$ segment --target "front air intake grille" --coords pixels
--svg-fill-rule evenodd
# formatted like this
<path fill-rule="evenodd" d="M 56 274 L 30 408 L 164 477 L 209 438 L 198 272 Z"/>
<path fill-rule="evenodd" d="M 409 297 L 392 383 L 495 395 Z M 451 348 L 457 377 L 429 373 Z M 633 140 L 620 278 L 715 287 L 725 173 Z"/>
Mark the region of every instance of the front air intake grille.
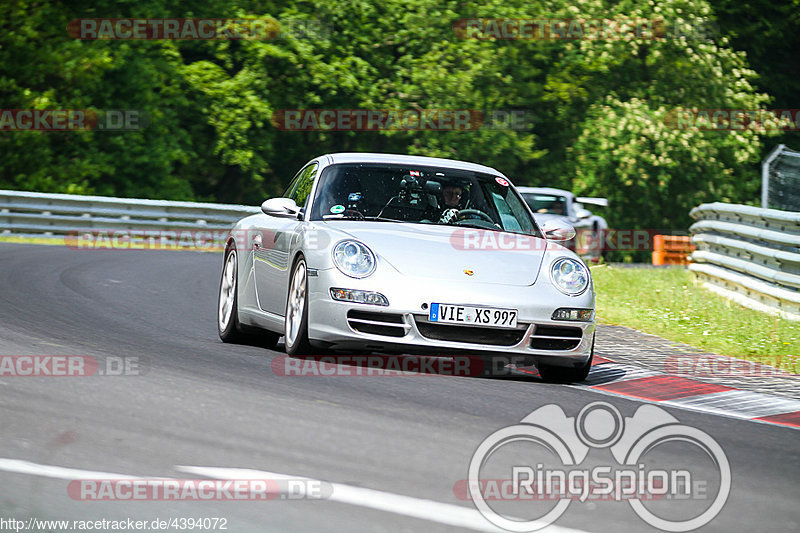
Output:
<path fill-rule="evenodd" d="M 572 350 L 580 344 L 580 339 L 567 339 L 545 338 L 540 338 L 532 337 L 531 339 L 530 348 L 540 350 Z"/>
<path fill-rule="evenodd" d="M 349 326 L 355 331 L 368 334 L 378 335 L 392 337 L 404 337 L 410 327 L 405 322 L 402 315 L 390 313 L 384 313 L 356 310 L 350 310 L 347 314 L 347 321 Z"/>
<path fill-rule="evenodd" d="M 506 329 L 453 325 L 438 324 L 417 320 L 416 324 L 419 331 L 423 336 L 430 339 L 456 342 L 503 346 L 512 346 L 519 343 L 527 330 L 527 326 L 520 329 Z"/>
<path fill-rule="evenodd" d="M 542 325 L 537 325 L 534 334 L 536 336 L 559 337 L 582 338 L 582 329 L 577 327 Z"/>
<path fill-rule="evenodd" d="M 580 344 L 583 332 L 581 328 L 576 327 L 545 325 L 536 325 L 534 333 L 531 337 L 530 348 L 540 350 L 550 350 L 557 351 L 570 350 L 575 348 Z"/>

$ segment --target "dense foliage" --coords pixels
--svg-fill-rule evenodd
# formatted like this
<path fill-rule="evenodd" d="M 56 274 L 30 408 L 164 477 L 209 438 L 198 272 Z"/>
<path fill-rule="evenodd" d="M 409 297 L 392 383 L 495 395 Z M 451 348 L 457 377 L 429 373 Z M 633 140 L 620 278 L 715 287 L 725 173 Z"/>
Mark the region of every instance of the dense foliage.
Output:
<path fill-rule="evenodd" d="M 783 63 L 796 60 L 799 0 L 761 6 L 758 33 L 748 26 L 749 16 L 737 2 L 727 0 L 515 1 L 462 2 L 430 0 L 192 1 L 184 0 L 99 1 L 7 0 L 0 4 L 0 100 L 4 109 L 135 109 L 147 113 L 147 127 L 135 131 L 62 133 L 0 132 L 0 188 L 158 198 L 207 200 L 253 204 L 283 190 L 295 170 L 312 156 L 335 151 L 370 151 L 432 155 L 476 161 L 496 167 L 520 184 L 557 186 L 611 198 L 613 205 L 605 213 L 612 227 L 686 228 L 689 208 L 710 199 L 754 203 L 760 182 L 754 166 L 774 143 L 765 132 L 725 132 L 675 128 L 668 115 L 676 108 L 770 108 L 773 94 L 785 108 L 800 89 L 796 68 Z M 280 131 L 269 121 L 275 109 L 517 109 L 533 113 L 535 123 L 525 130 L 481 129 L 474 131 Z M 272 17 L 286 28 L 299 21 L 322 23 L 264 40 L 81 40 L 70 38 L 66 30 L 69 20 L 86 17 Z M 460 38 L 452 22 L 467 17 L 662 19 L 670 33 L 661 39 L 570 40 L 484 40 Z"/>

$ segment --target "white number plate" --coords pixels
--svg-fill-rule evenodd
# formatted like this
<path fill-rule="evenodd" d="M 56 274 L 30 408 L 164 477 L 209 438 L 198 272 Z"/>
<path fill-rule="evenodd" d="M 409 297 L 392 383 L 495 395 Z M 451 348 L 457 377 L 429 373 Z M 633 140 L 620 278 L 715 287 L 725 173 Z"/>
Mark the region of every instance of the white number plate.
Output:
<path fill-rule="evenodd" d="M 515 309 L 507 309 L 432 303 L 430 308 L 429 317 L 430 322 L 465 324 L 471 324 L 489 327 L 506 328 L 516 328 L 518 311 Z"/>

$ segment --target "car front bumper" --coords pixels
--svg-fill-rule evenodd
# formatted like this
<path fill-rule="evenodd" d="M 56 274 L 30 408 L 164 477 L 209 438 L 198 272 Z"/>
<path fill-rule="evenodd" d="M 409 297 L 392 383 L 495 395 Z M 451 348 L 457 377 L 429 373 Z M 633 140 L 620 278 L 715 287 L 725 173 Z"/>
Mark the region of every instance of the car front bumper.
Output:
<path fill-rule="evenodd" d="M 579 296 L 568 296 L 555 289 L 547 276 L 540 275 L 536 283 L 525 287 L 491 283 L 429 279 L 411 281 L 397 272 L 379 273 L 366 279 L 352 279 L 335 269 L 315 270 L 308 279 L 309 301 L 309 337 L 314 345 L 338 350 L 367 351 L 383 351 L 442 355 L 469 354 L 490 356 L 500 354 L 521 357 L 527 364 L 546 361 L 550 365 L 570 367 L 582 366 L 591 356 L 595 326 L 594 320 L 587 322 L 552 320 L 553 311 L 562 307 L 595 309 L 592 286 Z M 518 309 L 517 330 L 466 325 L 447 325 L 428 322 L 428 309 L 432 302 L 441 303 Z M 330 293 L 331 288 L 355 289 L 382 293 L 388 300 L 389 307 L 333 300 Z"/>

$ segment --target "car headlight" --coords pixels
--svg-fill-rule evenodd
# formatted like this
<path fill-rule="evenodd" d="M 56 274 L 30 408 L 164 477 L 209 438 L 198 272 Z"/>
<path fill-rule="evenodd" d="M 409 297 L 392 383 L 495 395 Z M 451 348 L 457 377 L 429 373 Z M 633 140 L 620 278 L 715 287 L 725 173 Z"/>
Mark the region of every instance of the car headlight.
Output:
<path fill-rule="evenodd" d="M 553 263 L 550 271 L 552 280 L 555 286 L 562 292 L 568 295 L 576 296 L 584 292 L 590 284 L 590 275 L 587 268 L 580 261 L 566 257 L 562 257 Z"/>
<path fill-rule="evenodd" d="M 336 267 L 343 273 L 348 276 L 355 278 L 363 278 L 372 274 L 376 267 L 376 259 L 372 251 L 365 245 L 359 241 L 351 240 L 346 240 L 337 244 L 333 251 L 333 260 Z"/>

